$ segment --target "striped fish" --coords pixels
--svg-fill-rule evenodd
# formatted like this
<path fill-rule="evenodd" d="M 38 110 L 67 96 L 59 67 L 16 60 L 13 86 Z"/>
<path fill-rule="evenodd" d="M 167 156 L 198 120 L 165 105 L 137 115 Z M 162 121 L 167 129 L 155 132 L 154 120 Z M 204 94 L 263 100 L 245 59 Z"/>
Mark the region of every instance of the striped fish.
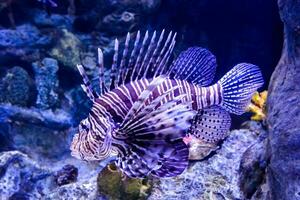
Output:
<path fill-rule="evenodd" d="M 140 178 L 150 175 L 161 177 L 171 177 L 181 174 L 188 165 L 188 149 L 182 138 L 188 135 L 192 135 L 208 143 L 215 143 L 225 138 L 229 130 L 231 122 L 229 113 L 242 114 L 250 100 L 252 95 L 264 82 L 259 68 L 253 64 L 242 63 L 237 65 L 216 83 L 212 84 L 216 68 L 216 60 L 214 55 L 207 50 L 199 47 L 192 47 L 181 53 L 175 61 L 169 64 L 175 43 L 176 33 L 170 32 L 165 38 L 165 30 L 159 36 L 155 31 L 150 37 L 148 32 L 142 37 L 138 30 L 132 46 L 130 42 L 132 36 L 128 33 L 125 41 L 123 53 L 119 56 L 119 41 L 115 40 L 114 52 L 110 76 L 109 84 L 105 84 L 104 75 L 103 56 L 102 51 L 98 48 L 99 79 L 100 93 L 95 93 L 82 65 L 78 65 L 79 72 L 83 78 L 82 88 L 93 102 L 93 106 L 88 117 L 79 123 L 79 133 L 74 136 L 71 146 L 72 155 L 82 160 L 102 160 L 113 155 L 117 156 L 116 164 L 127 176 Z"/>

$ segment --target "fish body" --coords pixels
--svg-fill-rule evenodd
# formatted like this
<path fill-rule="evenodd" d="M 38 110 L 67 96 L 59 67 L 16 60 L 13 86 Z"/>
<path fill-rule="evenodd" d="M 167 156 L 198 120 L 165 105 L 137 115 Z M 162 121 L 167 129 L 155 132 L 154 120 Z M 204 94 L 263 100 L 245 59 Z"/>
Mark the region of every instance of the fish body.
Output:
<path fill-rule="evenodd" d="M 182 102 L 192 102 L 192 108 L 196 111 L 214 105 L 220 105 L 222 101 L 222 96 L 221 85 L 218 83 L 208 87 L 202 87 L 188 82 L 188 81 L 176 79 L 167 79 L 153 91 L 152 98 L 155 99 L 175 87 L 179 87 L 176 89 L 171 91 L 162 99 L 161 104 L 163 104 L 173 99 L 178 96 L 183 95 Z M 124 118 L 129 111 L 135 101 L 137 101 L 140 94 L 148 87 L 152 80 L 144 78 L 118 87 L 106 93 L 100 97 L 95 100 L 95 106 L 92 110 L 100 106 L 103 106 L 115 122 L 121 123 Z"/>
<path fill-rule="evenodd" d="M 121 60 L 119 57 L 119 44 L 117 39 L 115 43 L 115 51 L 112 63 L 109 86 L 105 84 L 104 77 L 103 56 L 102 51 L 98 49 L 100 94 L 96 94 L 92 89 L 91 84 L 82 66 L 78 65 L 79 71 L 83 78 L 84 83 L 82 88 L 93 102 L 93 106 L 88 117 L 79 123 L 79 133 L 74 136 L 71 147 L 72 155 L 82 160 L 102 160 L 113 155 L 117 156 L 116 164 L 122 172 L 129 176 L 142 178 L 149 175 L 161 177 L 171 177 L 182 173 L 188 165 L 188 148 L 182 139 L 186 136 L 192 135 L 208 143 L 215 143 L 227 137 L 231 122 L 229 113 L 242 114 L 249 102 L 253 93 L 264 83 L 258 66 L 246 63 L 242 63 L 237 65 L 216 83 L 212 84 L 216 67 L 216 59 L 208 50 L 198 47 L 190 48 L 180 54 L 176 60 L 169 66 L 169 58 L 174 47 L 176 34 L 170 32 L 167 38 L 164 38 L 164 30 L 157 39 L 155 31 L 150 39 L 147 31 L 143 38 L 137 33 L 132 49 L 129 48 L 130 34 L 127 35 Z"/>

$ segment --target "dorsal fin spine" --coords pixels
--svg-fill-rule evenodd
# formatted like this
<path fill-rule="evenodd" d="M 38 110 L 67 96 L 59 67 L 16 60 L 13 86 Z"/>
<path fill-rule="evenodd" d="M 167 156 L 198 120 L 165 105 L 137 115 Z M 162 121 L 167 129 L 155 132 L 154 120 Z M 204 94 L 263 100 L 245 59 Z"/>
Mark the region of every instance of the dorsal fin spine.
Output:
<path fill-rule="evenodd" d="M 147 51 L 145 55 L 142 63 L 138 74 L 138 78 L 140 78 L 140 76 L 144 68 L 145 63 L 148 61 L 150 60 L 148 59 L 152 56 L 150 55 L 152 51 L 154 46 L 155 46 L 156 32 L 155 30 L 154 32 L 151 39 L 148 50 Z M 146 71 L 144 71 L 143 76 L 144 77 L 146 77 Z"/>
<path fill-rule="evenodd" d="M 145 72 L 146 75 L 148 73 L 149 69 L 152 70 L 149 72 L 153 72 L 154 68 L 155 67 L 153 65 L 157 57 L 157 54 L 160 52 L 158 52 L 161 45 L 161 43 L 163 39 L 165 31 L 164 28 L 161 33 L 158 41 L 152 56 L 150 59 L 149 64 L 148 62 Z M 153 68 L 150 69 L 150 67 L 153 67 Z"/>
<path fill-rule="evenodd" d="M 138 44 L 140 39 L 140 31 L 138 31 L 136 37 L 134 44 L 133 50 L 132 50 L 128 65 L 126 70 L 125 77 L 125 81 L 126 79 L 128 74 L 130 70 L 132 70 L 134 63 L 135 58 L 134 58 L 136 53 Z M 131 75 L 132 77 L 132 74 Z M 131 77 L 130 78 L 131 80 Z"/>
<path fill-rule="evenodd" d="M 118 80 L 118 84 L 120 80 L 123 84 L 124 84 L 126 76 L 125 78 L 125 68 L 126 60 L 128 52 L 130 39 L 130 34 L 128 31 L 126 38 L 125 44 L 122 57 L 120 65 L 120 73 Z"/>
<path fill-rule="evenodd" d="M 110 81 L 110 89 L 112 89 L 116 87 L 116 75 L 117 67 L 118 55 L 119 43 L 117 39 L 115 39 L 114 52 L 113 59 L 112 68 L 111 66 Z"/>
<path fill-rule="evenodd" d="M 104 93 L 105 91 L 106 89 L 107 91 L 104 78 L 104 68 L 103 53 L 101 49 L 99 47 L 98 49 L 98 59 L 99 75 L 99 83 L 100 91 L 100 95 Z"/>
<path fill-rule="evenodd" d="M 144 51 L 145 45 L 147 41 L 148 37 L 148 31 L 146 31 L 142 44 L 141 48 L 140 49 L 139 53 L 134 66 L 131 79 L 132 81 L 137 79 L 141 62 L 142 55 Z M 135 77 L 135 73 L 137 72 L 137 74 Z"/>
<path fill-rule="evenodd" d="M 172 52 L 175 45 L 175 41 L 176 43 L 175 39 L 177 35 L 177 34 L 176 32 L 173 36 L 172 41 L 171 39 L 171 44 L 170 44 L 168 49 L 160 63 L 158 67 L 158 75 L 159 75 L 163 74 L 166 68 L 167 68 L 167 64 Z"/>
<path fill-rule="evenodd" d="M 84 91 L 91 100 L 94 101 L 95 97 L 93 93 L 92 87 L 91 86 L 91 82 L 90 82 L 88 77 L 87 76 L 83 67 L 83 66 L 78 64 L 77 67 L 81 76 L 82 76 L 84 84 L 82 85 L 81 86 Z"/>
<path fill-rule="evenodd" d="M 160 52 L 160 53 L 155 62 L 154 68 L 155 68 L 154 78 L 155 77 L 158 75 L 159 67 L 158 67 L 160 62 L 162 58 L 162 56 L 165 51 L 165 50 L 167 47 L 170 41 L 172 35 L 172 31 L 171 30 L 167 38 L 163 47 Z"/>

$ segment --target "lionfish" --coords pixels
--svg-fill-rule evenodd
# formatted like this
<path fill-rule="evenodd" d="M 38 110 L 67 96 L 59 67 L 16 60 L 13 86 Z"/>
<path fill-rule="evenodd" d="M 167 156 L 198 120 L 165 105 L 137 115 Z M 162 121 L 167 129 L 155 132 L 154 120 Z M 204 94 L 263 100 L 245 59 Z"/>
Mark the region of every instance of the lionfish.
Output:
<path fill-rule="evenodd" d="M 133 45 L 130 45 L 131 36 L 128 32 L 125 42 L 123 53 L 119 57 L 119 41 L 115 39 L 114 52 L 109 83 L 105 85 L 103 57 L 102 51 L 98 48 L 99 81 L 100 93 L 94 92 L 82 65 L 77 66 L 84 82 L 81 86 L 93 104 L 88 117 L 79 123 L 79 133 L 75 134 L 71 146 L 72 155 L 79 159 L 88 161 L 105 159 L 111 156 L 116 156 L 115 163 L 120 170 L 128 176 L 141 178 L 151 175 L 159 177 L 171 177 L 181 174 L 186 168 L 188 164 L 188 147 L 183 141 L 184 136 L 191 135 L 209 143 L 215 143 L 223 139 L 227 136 L 231 124 L 230 113 L 241 115 L 250 101 L 252 95 L 263 83 L 262 74 L 257 66 L 245 63 L 238 64 L 216 83 L 212 84 L 216 68 L 216 58 L 211 52 L 203 48 L 197 47 L 189 48 L 180 54 L 177 59 L 170 63 L 170 59 L 175 43 L 176 33 L 170 32 L 166 38 L 164 29 L 159 36 L 154 32 L 150 37 L 147 30 L 143 38 L 138 30 Z"/>

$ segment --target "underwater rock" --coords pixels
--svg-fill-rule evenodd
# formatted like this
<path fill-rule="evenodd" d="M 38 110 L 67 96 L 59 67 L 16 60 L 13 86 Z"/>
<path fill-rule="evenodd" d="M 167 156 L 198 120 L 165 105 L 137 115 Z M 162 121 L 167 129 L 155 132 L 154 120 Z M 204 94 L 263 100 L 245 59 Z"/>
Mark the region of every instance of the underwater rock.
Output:
<path fill-rule="evenodd" d="M 98 193 L 97 188 L 97 176 L 93 176 L 95 177 L 90 177 L 89 179 L 79 182 L 67 184 L 57 188 L 53 190 L 49 193 L 42 199 L 46 200 L 76 200 L 80 199 L 93 200 L 107 200 L 103 196 Z"/>
<path fill-rule="evenodd" d="M 14 105 L 22 106 L 26 106 L 29 105 L 30 98 L 32 94 L 31 88 L 32 84 L 32 81 L 27 71 L 20 67 L 16 66 L 8 70 L 5 76 L 0 82 L 0 103 L 10 103 Z"/>
<path fill-rule="evenodd" d="M 37 28 L 29 24 L 19 26 L 15 28 L 17 29 L 4 29 L 0 30 L 0 47 L 2 48 L 23 47 L 32 47 L 46 45 L 50 42 L 48 37 L 47 36 L 43 36 Z"/>
<path fill-rule="evenodd" d="M 250 199 L 256 191 L 260 189 L 260 185 L 265 181 L 265 177 L 266 169 L 268 163 L 267 146 L 268 141 L 267 140 L 267 132 L 261 128 L 260 133 L 260 134 L 256 141 L 245 151 L 242 157 L 239 171 L 240 171 L 239 183 L 242 191 L 247 199 Z"/>
<path fill-rule="evenodd" d="M 264 124 L 263 126 L 263 122 L 253 121 L 254 120 L 250 120 L 248 121 L 247 121 L 241 124 L 241 128 L 243 129 L 247 129 L 251 131 L 256 133 L 257 135 L 264 134 L 265 134 L 266 128 Z"/>
<path fill-rule="evenodd" d="M 55 37 L 57 37 L 57 41 L 53 48 L 49 52 L 52 57 L 56 59 L 60 62 L 65 66 L 71 69 L 75 69 L 76 65 L 80 63 L 80 53 L 82 48 L 82 44 L 80 40 L 72 33 L 66 30 L 67 29 L 62 29 L 62 31 Z"/>
<path fill-rule="evenodd" d="M 279 199 L 283 200 L 300 199 L 300 113 L 300 50 L 300 10 L 299 1 L 287 0 L 278 0 L 279 12 L 284 25 L 285 35 L 282 56 L 272 75 L 268 90 L 267 110 L 268 110 L 267 120 L 269 135 L 269 147 L 270 163 L 267 172 L 267 178 L 270 189 L 271 199 Z"/>
<path fill-rule="evenodd" d="M 74 19 L 72 16 L 66 15 L 53 14 L 49 15 L 47 12 L 39 10 L 34 10 L 36 11 L 33 11 L 34 18 L 33 19 L 35 25 L 39 27 L 48 27 L 59 28 L 63 28 L 69 30 L 73 29 L 72 28 L 73 23 Z"/>
<path fill-rule="evenodd" d="M 249 146 L 255 142 L 257 138 L 257 134 L 245 129 L 232 131 L 219 150 L 217 150 L 216 154 L 200 162 L 193 162 L 184 173 L 176 177 L 165 179 L 156 179 L 153 185 L 153 190 L 148 200 L 169 199 L 180 199 L 184 200 L 205 199 L 245 199 L 239 188 L 239 167 L 243 154 Z"/>
<path fill-rule="evenodd" d="M 19 200 L 24 199 L 43 199 L 50 200 L 83 199 L 100 200 L 105 199 L 99 193 L 97 189 L 97 174 L 89 167 L 83 167 L 81 177 L 81 179 L 75 182 L 60 186 L 57 185 L 56 178 L 57 173 L 54 172 L 57 167 L 59 167 L 65 163 L 72 163 L 74 162 L 68 159 L 63 162 L 49 162 L 45 160 L 42 160 L 38 162 L 30 158 L 25 154 L 18 151 L 8 151 L 0 153 L 0 200 L 13 199 Z M 74 172 L 73 170 L 68 172 Z"/>
<path fill-rule="evenodd" d="M 0 199 L 40 199 L 46 193 L 48 193 L 51 188 L 53 183 L 50 171 L 40 166 L 26 155 L 18 151 L 8 151 L 0 153 Z"/>
<path fill-rule="evenodd" d="M 145 179 L 135 179 L 127 177 L 123 177 L 121 172 L 117 170 L 116 166 L 112 164 L 110 164 L 99 173 L 98 178 L 98 185 L 100 193 L 105 195 L 108 199 L 130 199 L 135 200 L 140 199 L 144 199 L 148 196 L 151 189 L 151 184 L 149 180 Z"/>
<path fill-rule="evenodd" d="M 63 166 L 63 168 L 55 173 L 55 180 L 57 184 L 58 185 L 60 186 L 74 182 L 77 180 L 78 173 L 78 169 L 75 166 L 71 165 L 68 164 L 68 165 Z"/>
<path fill-rule="evenodd" d="M 74 124 L 78 124 L 80 121 L 87 117 L 89 113 L 92 106 L 92 103 L 89 99 L 84 92 L 81 87 L 77 87 L 73 89 L 67 94 L 70 97 L 71 101 L 71 108 L 70 112 L 74 121 Z"/>
<path fill-rule="evenodd" d="M 146 15 L 152 13 L 157 10 L 160 4 L 160 0 L 144 0 L 140 1 L 136 0 L 126 1 L 114 0 L 110 0 L 106 2 L 107 11 L 111 11 L 109 13 L 102 17 L 101 16 L 95 28 L 113 35 L 121 35 L 131 31 L 136 27 L 140 27 L 138 26 L 141 25 L 142 21 L 141 15 Z"/>
<path fill-rule="evenodd" d="M 38 93 L 37 97 L 36 106 L 39 108 L 43 109 L 47 109 L 52 108 L 58 105 L 59 101 L 58 95 L 57 92 L 59 84 L 57 76 L 58 66 L 58 64 L 56 60 L 51 58 L 45 58 L 41 63 L 37 62 L 36 62 L 32 64 L 35 74 L 35 81 Z"/>
<path fill-rule="evenodd" d="M 121 11 L 123 12 L 115 12 L 104 17 L 101 23 L 96 26 L 101 28 L 100 29 L 109 33 L 113 34 L 117 34 L 121 35 L 122 34 L 126 34 L 127 32 L 131 32 L 134 28 L 139 22 L 139 16 L 134 13 L 126 11 Z"/>
<path fill-rule="evenodd" d="M 21 123 L 27 124 L 27 125 L 31 126 L 35 125 L 48 128 L 54 130 L 65 130 L 71 127 L 72 125 L 72 119 L 69 113 L 66 112 L 62 110 L 55 110 L 55 112 L 54 112 L 50 110 L 45 110 L 41 111 L 40 109 L 32 108 L 22 108 L 20 107 L 7 104 L 4 104 L 0 105 L 0 122 L 15 122 L 16 124 Z"/>
<path fill-rule="evenodd" d="M 121 0 L 108 0 L 106 6 L 109 8 L 111 8 L 119 10 L 134 10 L 137 14 L 137 12 L 140 13 L 148 14 L 156 10 L 159 6 L 161 2 L 160 0 L 125 0 L 127 1 Z"/>
<path fill-rule="evenodd" d="M 69 148 L 68 141 L 69 141 L 66 136 L 70 132 L 56 131 L 43 127 L 39 126 L 35 126 L 30 124 L 20 124 L 22 123 L 16 124 L 15 122 L 10 128 L 9 134 L 12 142 L 13 149 L 19 150 L 42 162 L 47 159 L 56 159 L 60 158 L 63 154 L 67 153 Z"/>

